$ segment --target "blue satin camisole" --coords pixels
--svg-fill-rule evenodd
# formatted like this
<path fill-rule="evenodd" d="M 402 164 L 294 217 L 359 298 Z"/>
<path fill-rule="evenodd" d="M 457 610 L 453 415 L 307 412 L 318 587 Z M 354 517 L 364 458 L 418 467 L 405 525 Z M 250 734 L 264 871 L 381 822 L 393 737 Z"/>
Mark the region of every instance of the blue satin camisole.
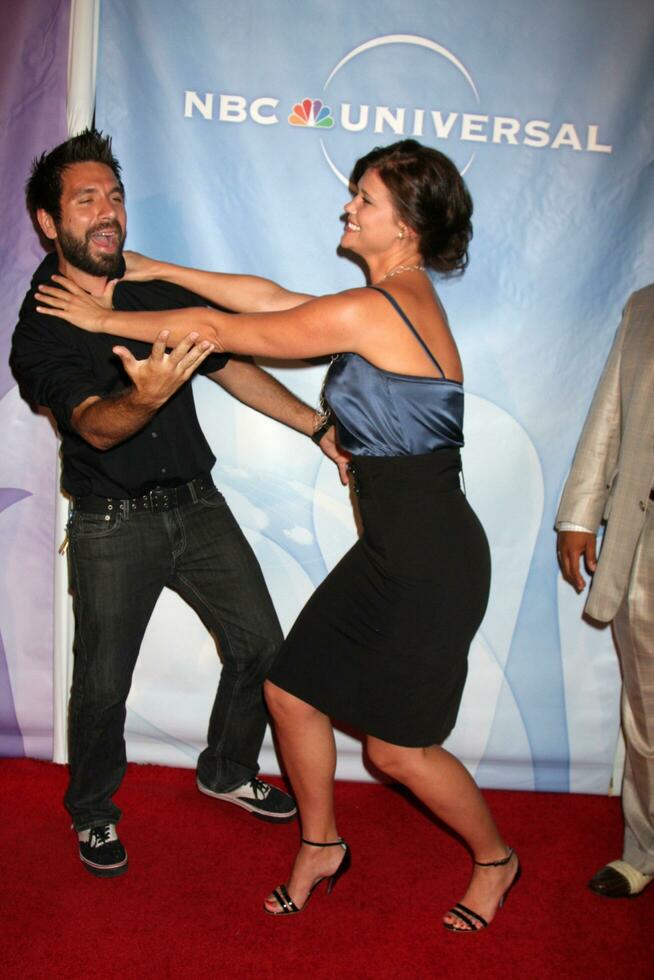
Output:
<path fill-rule="evenodd" d="M 426 352 L 440 373 L 440 377 L 405 375 L 378 368 L 358 354 L 347 352 L 335 358 L 328 371 L 324 388 L 324 397 L 335 417 L 339 442 L 342 449 L 356 456 L 392 456 L 428 454 L 438 450 L 460 448 L 463 444 L 463 415 L 464 397 L 462 383 L 446 378 L 439 364 L 393 296 L 379 287 L 371 287 L 383 294 L 395 308 Z"/>

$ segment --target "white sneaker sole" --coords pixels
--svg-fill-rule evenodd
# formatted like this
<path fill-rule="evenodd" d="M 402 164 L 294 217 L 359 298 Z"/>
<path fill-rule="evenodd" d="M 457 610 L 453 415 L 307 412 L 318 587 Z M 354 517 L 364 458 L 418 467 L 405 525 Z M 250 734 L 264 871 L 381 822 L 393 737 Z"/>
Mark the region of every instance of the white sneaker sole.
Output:
<path fill-rule="evenodd" d="M 277 814 L 258 809 L 256 805 L 256 800 L 251 802 L 246 799 L 234 797 L 232 794 L 222 794 L 211 790 L 205 786 L 197 779 L 196 784 L 199 791 L 203 794 L 218 800 L 230 803 L 242 808 L 257 818 L 267 822 L 278 823 L 283 823 L 290 822 L 296 818 L 297 811 L 296 807 L 291 811 L 285 813 Z"/>
<path fill-rule="evenodd" d="M 82 863 L 90 873 L 97 877 L 115 877 L 127 871 L 128 867 L 128 861 L 127 856 L 124 861 L 111 865 L 105 865 L 97 864 L 87 859 L 80 854 L 80 859 Z"/>

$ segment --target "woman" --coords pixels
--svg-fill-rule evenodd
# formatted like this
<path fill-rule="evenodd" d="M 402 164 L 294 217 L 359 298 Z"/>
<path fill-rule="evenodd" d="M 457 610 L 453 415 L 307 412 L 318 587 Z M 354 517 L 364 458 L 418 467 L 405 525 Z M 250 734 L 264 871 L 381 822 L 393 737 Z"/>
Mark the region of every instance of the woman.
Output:
<path fill-rule="evenodd" d="M 369 758 L 378 768 L 406 786 L 466 841 L 474 857 L 473 875 L 463 899 L 444 916 L 443 925 L 453 931 L 476 931 L 488 925 L 521 872 L 518 858 L 501 837 L 477 787 L 463 765 L 440 746 L 454 726 L 466 676 L 469 645 L 485 613 L 491 568 L 485 535 L 459 487 L 463 405 L 462 371 L 458 350 L 425 267 L 447 275 L 465 269 L 473 203 L 460 176 L 449 158 L 410 139 L 371 152 L 355 164 L 341 245 L 366 261 L 371 286 L 317 299 L 290 292 L 262 279 L 197 272 L 133 256 L 130 278 L 168 278 L 244 315 L 223 314 L 210 309 L 138 314 L 103 311 L 70 283 L 67 291 L 43 286 L 37 298 L 50 306 L 39 308 L 85 328 L 150 341 L 164 328 L 172 345 L 193 329 L 220 350 L 282 358 L 304 358 L 336 353 L 323 388 L 328 415 L 317 415 L 317 433 L 335 422 L 340 447 L 351 454 L 350 474 L 360 502 L 364 534 L 313 594 L 288 636 L 266 683 L 266 697 L 301 814 L 303 839 L 289 879 L 266 899 L 265 910 L 274 915 L 301 912 L 318 882 L 328 878 L 328 891 L 350 863 L 349 849 L 337 830 L 333 806 L 335 747 L 330 716 L 365 731 Z"/>

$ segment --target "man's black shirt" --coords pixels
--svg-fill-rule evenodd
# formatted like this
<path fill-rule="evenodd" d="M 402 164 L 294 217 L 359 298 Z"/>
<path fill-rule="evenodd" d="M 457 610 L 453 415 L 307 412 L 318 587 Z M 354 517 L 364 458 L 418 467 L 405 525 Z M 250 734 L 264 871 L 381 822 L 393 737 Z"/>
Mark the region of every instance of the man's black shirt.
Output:
<path fill-rule="evenodd" d="M 52 412 L 62 438 L 62 487 L 73 496 L 83 496 L 90 493 L 107 497 L 134 497 L 156 486 L 180 485 L 213 468 L 215 458 L 198 423 L 190 380 L 165 403 L 142 429 L 110 449 L 100 450 L 87 443 L 72 427 L 70 417 L 74 408 L 90 396 L 107 397 L 118 394 L 131 384 L 112 348 L 118 344 L 127 347 L 137 359 L 147 358 L 151 349 L 150 344 L 109 335 L 85 332 L 59 318 L 37 313 L 34 295 L 39 284 L 47 282 L 58 269 L 55 253 L 47 256 L 37 270 L 22 305 L 12 342 L 11 364 L 24 398 L 34 406 L 45 406 Z M 200 297 L 182 288 L 160 281 L 142 283 L 122 282 L 116 286 L 113 299 L 115 309 L 131 311 L 158 310 L 208 305 Z M 210 355 L 200 367 L 198 373 L 211 374 L 227 364 L 229 355 Z"/>

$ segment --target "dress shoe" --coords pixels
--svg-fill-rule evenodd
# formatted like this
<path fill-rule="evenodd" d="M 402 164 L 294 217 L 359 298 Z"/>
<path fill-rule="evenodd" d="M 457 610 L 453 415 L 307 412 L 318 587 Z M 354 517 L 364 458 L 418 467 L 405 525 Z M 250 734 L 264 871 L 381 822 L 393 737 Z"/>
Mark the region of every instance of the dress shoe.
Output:
<path fill-rule="evenodd" d="M 653 879 L 654 875 L 645 875 L 623 860 L 616 860 L 603 867 L 588 883 L 589 889 L 597 894 L 611 898 L 626 898 L 638 896 Z"/>

